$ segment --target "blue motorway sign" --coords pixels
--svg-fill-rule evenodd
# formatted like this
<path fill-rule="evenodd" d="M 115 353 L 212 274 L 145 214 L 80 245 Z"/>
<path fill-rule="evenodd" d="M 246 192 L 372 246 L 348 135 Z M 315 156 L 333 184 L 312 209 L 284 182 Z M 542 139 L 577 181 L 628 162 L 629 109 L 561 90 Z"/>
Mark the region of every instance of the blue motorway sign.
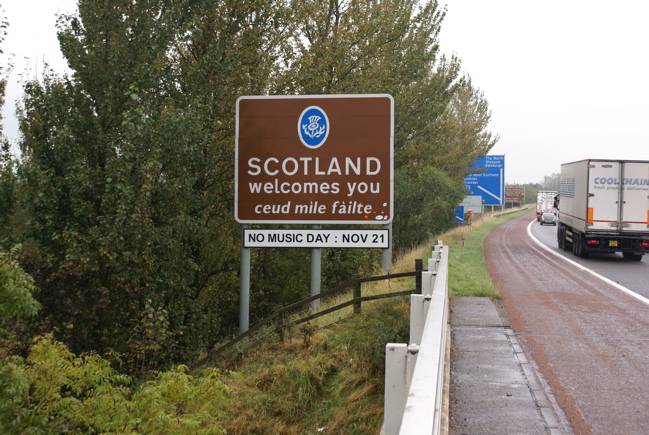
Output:
<path fill-rule="evenodd" d="M 505 155 L 487 155 L 476 160 L 471 167 L 480 171 L 464 178 L 466 187 L 470 195 L 482 195 L 484 205 L 504 205 L 505 183 L 504 175 Z"/>

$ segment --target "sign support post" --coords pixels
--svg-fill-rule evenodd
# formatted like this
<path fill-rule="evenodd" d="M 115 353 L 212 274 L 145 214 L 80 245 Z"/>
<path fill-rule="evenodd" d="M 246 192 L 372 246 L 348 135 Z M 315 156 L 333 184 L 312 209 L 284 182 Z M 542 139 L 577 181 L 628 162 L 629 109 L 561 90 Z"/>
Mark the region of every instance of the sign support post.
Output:
<path fill-rule="evenodd" d="M 322 252 L 321 248 L 311 248 L 311 280 L 310 295 L 313 296 L 320 294 L 321 286 L 321 270 Z M 311 308 L 314 312 L 318 310 L 320 306 L 320 301 L 321 300 L 317 299 L 311 302 Z M 313 225 L 312 228 L 317 230 L 321 229 L 321 225 Z"/>
<path fill-rule="evenodd" d="M 239 334 L 246 332 L 249 328 L 249 317 L 250 295 L 250 248 L 244 247 L 244 229 L 250 228 L 250 224 L 241 224 L 241 244 L 240 267 L 240 287 L 239 316 Z"/>
<path fill-rule="evenodd" d="M 386 273 L 390 274 L 392 270 L 392 247 L 391 243 L 387 249 L 382 249 L 382 254 L 381 258 L 382 264 L 382 268 Z M 392 222 L 382 226 L 382 228 L 388 230 L 388 239 L 392 241 Z"/>

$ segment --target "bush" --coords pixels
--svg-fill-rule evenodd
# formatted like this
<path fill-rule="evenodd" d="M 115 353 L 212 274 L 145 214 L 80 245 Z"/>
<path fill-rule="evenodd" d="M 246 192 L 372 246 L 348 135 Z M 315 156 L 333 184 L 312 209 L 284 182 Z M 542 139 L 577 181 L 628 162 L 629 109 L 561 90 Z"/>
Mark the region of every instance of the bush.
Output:
<path fill-rule="evenodd" d="M 34 289 L 33 279 L 21 269 L 16 260 L 20 247 L 16 247 L 9 255 L 0 254 L 0 340 L 3 350 L 0 354 L 0 433 L 40 433 L 44 434 L 79 433 L 186 433 L 225 434 L 219 420 L 222 415 L 221 408 L 229 395 L 229 389 L 221 382 L 219 371 L 209 370 L 199 377 L 192 377 L 184 365 L 167 372 L 160 373 L 152 380 L 135 389 L 130 388 L 132 379 L 114 370 L 108 361 L 95 353 L 76 355 L 49 334 L 37 337 L 25 358 L 11 352 L 15 345 L 13 331 L 21 321 L 36 314 L 40 304 L 30 295 Z M 11 331 L 5 329 L 11 323 Z"/>
<path fill-rule="evenodd" d="M 37 339 L 26 359 L 14 356 L 0 360 L 0 432 L 5 433 L 42 433 L 46 434 L 75 433 L 179 433 L 225 434 L 219 420 L 222 416 L 221 407 L 229 395 L 229 389 L 221 382 L 219 371 L 209 370 L 199 377 L 192 377 L 185 366 L 179 366 L 170 371 L 158 374 L 156 378 L 135 389 L 130 388 L 131 378 L 112 369 L 108 361 L 95 354 L 76 356 L 48 334 Z"/>

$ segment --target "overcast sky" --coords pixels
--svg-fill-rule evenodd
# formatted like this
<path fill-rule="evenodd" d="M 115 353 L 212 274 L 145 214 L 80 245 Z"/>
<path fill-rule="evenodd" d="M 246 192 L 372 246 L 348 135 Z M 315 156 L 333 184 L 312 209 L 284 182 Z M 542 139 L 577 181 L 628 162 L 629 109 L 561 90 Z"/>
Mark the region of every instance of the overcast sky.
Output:
<path fill-rule="evenodd" d="M 506 183 L 521 183 L 541 181 L 546 174 L 559 173 L 561 163 L 590 158 L 649 160 L 649 24 L 649 2 L 642 0 L 547 0 L 540 2 L 517 0 L 446 0 L 448 10 L 440 36 L 440 46 L 445 53 L 454 53 L 462 59 L 464 69 L 472 78 L 473 84 L 483 91 L 492 111 L 491 131 L 500 134 L 500 140 L 490 154 L 505 155 Z"/>
<path fill-rule="evenodd" d="M 0 0 L 2 15 L 9 23 L 5 40 L 1 48 L 4 53 L 0 55 L 0 62 L 3 74 L 7 73 L 7 66 L 10 61 L 14 65 L 8 79 L 8 86 L 5 105 L 2 109 L 5 135 L 15 144 L 17 137 L 17 122 L 14 115 L 16 99 L 20 98 L 22 94 L 22 82 L 28 78 L 41 77 L 45 60 L 56 72 L 63 72 L 68 66 L 63 59 L 56 36 L 56 16 L 57 12 L 68 13 L 76 11 L 76 0 Z"/>
<path fill-rule="evenodd" d="M 561 163 L 590 158 L 649 160 L 649 48 L 649 0 L 548 0 L 541 2 L 518 0 L 439 0 L 448 10 L 440 36 L 441 50 L 447 54 L 455 53 L 462 60 L 463 70 L 471 76 L 474 85 L 482 90 L 492 109 L 491 131 L 500 135 L 500 140 L 490 154 L 505 155 L 506 183 L 540 182 L 544 176 L 559 172 Z M 14 142 L 17 135 L 13 118 L 14 102 L 21 92 L 17 82 L 26 74 L 32 78 L 41 74 L 44 58 L 56 71 L 63 72 L 66 66 L 61 57 L 56 38 L 55 17 L 57 12 L 71 13 L 76 7 L 76 0 L 0 0 L 4 14 L 11 24 L 3 46 L 2 65 L 6 66 L 9 53 L 15 53 L 13 73 L 9 77 L 8 102 L 3 109 L 5 117 L 5 134 Z"/>

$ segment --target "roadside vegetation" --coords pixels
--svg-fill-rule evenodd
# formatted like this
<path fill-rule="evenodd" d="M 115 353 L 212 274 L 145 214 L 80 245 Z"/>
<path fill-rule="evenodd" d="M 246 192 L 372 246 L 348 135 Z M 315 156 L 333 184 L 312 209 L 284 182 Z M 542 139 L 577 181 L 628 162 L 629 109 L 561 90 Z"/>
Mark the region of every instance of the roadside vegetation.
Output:
<path fill-rule="evenodd" d="M 123 1 L 79 0 L 76 13 L 58 17 L 59 43 L 71 71 L 64 76 L 47 68 L 36 78 L 26 77 L 17 110 L 21 133 L 14 144 L 0 135 L 0 433 L 282 433 L 337 432 L 365 434 L 381 422 L 382 362 L 385 342 L 406 340 L 407 298 L 370 302 L 361 317 L 345 312 L 323 318 L 260 345 L 250 353 L 194 374 L 187 369 L 205 354 L 238 333 L 240 225 L 234 219 L 235 108 L 237 98 L 244 95 L 391 94 L 395 101 L 393 247 L 398 265 L 405 253 L 454 227 L 454 208 L 466 194 L 463 180 L 475 159 L 488 154 L 499 138 L 488 130 L 491 114 L 487 99 L 462 70 L 459 58 L 441 56 L 438 37 L 446 10 L 435 0 L 335 1 L 324 7 L 316 1 L 232 0 L 213 2 L 182 0 Z M 306 249 L 260 249 L 252 251 L 250 316 L 253 322 L 309 294 L 309 255 Z M 324 249 L 322 257 L 322 287 L 329 288 L 356 274 L 373 274 L 380 257 L 376 250 Z M 0 65 L 0 105 L 4 104 L 8 66 Z M 11 19 L 1 17 L 0 50 Z M 389 288 L 412 288 L 412 282 L 388 282 Z"/>
<path fill-rule="evenodd" d="M 499 137 L 488 130 L 491 113 L 485 96 L 462 70 L 459 58 L 441 56 L 438 38 L 446 10 L 436 1 L 373 1 L 297 2 L 266 0 L 112 2 L 81 0 L 76 13 L 59 17 L 59 42 L 71 72 L 64 76 L 48 69 L 37 79 L 26 79 L 18 111 L 20 134 L 15 145 L 3 140 L 0 152 L 0 249 L 6 251 L 21 243 L 20 265 L 35 281 L 34 297 L 43 305 L 24 339 L 45 331 L 77 353 L 89 352 L 118 356 L 125 371 L 138 378 L 181 364 L 191 364 L 200 354 L 238 331 L 240 226 L 234 219 L 235 108 L 238 96 L 252 95 L 389 94 L 395 99 L 393 248 L 396 254 L 454 226 L 454 208 L 465 197 L 464 177 L 475 160 L 489 152 Z M 308 249 L 268 249 L 252 250 L 250 319 L 263 318 L 279 307 L 299 300 L 309 293 Z M 327 248 L 322 254 L 323 287 L 330 287 L 358 273 L 368 273 L 377 262 L 376 252 Z M 10 24 L 3 22 L 0 31 L 12 32 Z M 0 95 L 6 83 L 0 79 Z"/>
<path fill-rule="evenodd" d="M 383 417 L 384 352 L 387 342 L 407 343 L 409 334 L 409 298 L 404 296 L 364 303 L 361 315 L 353 316 L 351 308 L 330 314 L 291 330 L 283 336 L 271 335 L 252 351 L 217 363 L 196 376 L 183 365 L 157 374 L 144 383 L 122 373 L 96 353 L 76 355 L 48 334 L 41 335 L 24 351 L 27 356 L 23 358 L 9 351 L 17 345 L 12 335 L 2 330 L 2 352 L 0 363 L 0 427 L 4 433 L 22 433 L 27 430 L 33 433 L 140 433 L 281 434 L 338 433 L 357 434 L 378 433 Z M 483 259 L 483 242 L 490 231 L 502 222 L 520 215 L 523 211 L 498 217 L 484 217 L 469 225 L 461 226 L 436 237 L 449 247 L 451 295 L 498 296 L 491 286 Z M 22 324 L 35 315 L 39 305 L 31 296 L 34 281 L 21 270 L 16 259 L 18 253 L 15 249 L 11 254 L 2 256 L 0 264 L 0 300 L 11 303 L 1 303 L 3 326 L 10 322 Z M 428 259 L 435 238 L 405 253 L 395 260 L 393 273 L 412 271 L 417 258 Z M 365 283 L 362 294 L 369 295 L 415 288 L 414 278 L 402 278 L 385 282 Z M 350 295 L 323 302 L 321 309 L 338 304 Z M 476 277 L 471 280 L 460 279 L 468 274 Z"/>
<path fill-rule="evenodd" d="M 450 295 L 467 296 L 482 296 L 500 299 L 500 296 L 493 286 L 484 261 L 484 242 L 489 233 L 496 227 L 506 221 L 526 213 L 528 209 L 519 212 L 482 219 L 470 226 L 459 227 L 445 234 L 445 239 L 451 248 L 451 253 L 449 257 L 449 287 Z"/>
<path fill-rule="evenodd" d="M 383 417 L 384 367 L 385 344 L 390 343 L 407 343 L 409 336 L 409 297 L 396 297 L 364 303 L 361 316 L 353 316 L 351 308 L 322 317 L 304 326 L 295 328 L 283 339 L 276 337 L 257 349 L 224 366 L 237 372 L 240 376 L 228 376 L 224 382 L 235 392 L 236 399 L 228 402 L 224 426 L 229 433 L 292 434 L 342 433 L 349 434 L 379 433 Z M 451 295 L 500 297 L 493 287 L 484 262 L 483 244 L 490 231 L 502 223 L 528 212 L 522 211 L 495 217 L 482 216 L 470 225 L 459 226 L 410 250 L 404 251 L 395 261 L 393 273 L 414 271 L 415 259 L 430 259 L 430 252 L 437 238 L 449 247 L 449 284 Z M 415 286 L 414 277 L 364 284 L 362 294 L 367 295 L 411 289 Z M 321 309 L 338 304 L 349 298 L 348 294 L 323 304 Z M 374 274 L 383 274 L 377 269 Z"/>

